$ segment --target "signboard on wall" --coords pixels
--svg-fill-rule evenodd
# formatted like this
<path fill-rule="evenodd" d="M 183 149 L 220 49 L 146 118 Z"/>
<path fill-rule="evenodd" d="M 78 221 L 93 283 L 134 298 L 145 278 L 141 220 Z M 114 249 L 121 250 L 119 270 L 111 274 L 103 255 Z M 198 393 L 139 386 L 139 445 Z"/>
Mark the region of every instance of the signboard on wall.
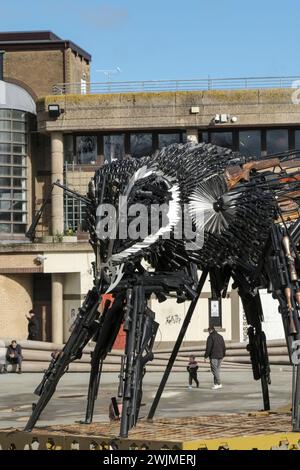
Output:
<path fill-rule="evenodd" d="M 209 301 L 209 325 L 220 327 L 222 327 L 222 308 L 221 299 L 208 299 Z"/>

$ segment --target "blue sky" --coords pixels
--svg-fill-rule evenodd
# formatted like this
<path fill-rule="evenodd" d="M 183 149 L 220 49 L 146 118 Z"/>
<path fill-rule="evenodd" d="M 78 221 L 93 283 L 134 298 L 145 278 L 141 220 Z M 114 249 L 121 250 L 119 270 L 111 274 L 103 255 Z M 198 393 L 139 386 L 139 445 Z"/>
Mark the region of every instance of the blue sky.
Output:
<path fill-rule="evenodd" d="M 300 7 L 300 0 L 213 0 L 68 0 L 11 0 L 1 4 L 0 31 L 51 30 L 64 39 L 70 39 L 92 54 L 92 81 L 105 81 L 105 74 L 96 70 L 109 70 L 119 66 L 122 72 L 113 76 L 114 80 L 190 79 L 194 78 L 260 76 L 299 75 L 299 51 L 300 35 L 299 31 Z"/>

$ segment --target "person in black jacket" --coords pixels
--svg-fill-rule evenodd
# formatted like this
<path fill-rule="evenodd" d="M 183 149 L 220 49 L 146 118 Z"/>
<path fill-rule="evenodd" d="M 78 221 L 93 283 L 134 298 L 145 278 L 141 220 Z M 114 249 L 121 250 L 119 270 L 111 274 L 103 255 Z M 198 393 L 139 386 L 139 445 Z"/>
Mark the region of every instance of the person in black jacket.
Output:
<path fill-rule="evenodd" d="M 37 316 L 33 310 L 31 310 L 30 309 L 29 314 L 25 314 L 26 317 L 28 321 L 28 335 L 27 339 L 36 341 L 39 340 L 39 323 L 38 318 Z"/>
<path fill-rule="evenodd" d="M 190 355 L 189 358 L 189 364 L 188 362 L 187 370 L 189 374 L 189 389 L 192 389 L 192 381 L 194 380 L 198 389 L 199 385 L 199 382 L 197 376 L 198 364 L 196 360 L 194 355 Z"/>
<path fill-rule="evenodd" d="M 6 354 L 6 364 L 4 370 L 6 373 L 7 371 L 7 365 L 10 364 L 18 364 L 18 373 L 22 373 L 22 352 L 21 345 L 17 344 L 16 340 L 12 340 L 11 344 L 8 346 Z"/>
<path fill-rule="evenodd" d="M 222 388 L 220 377 L 220 373 L 221 363 L 226 353 L 226 349 L 224 340 L 222 336 L 216 332 L 214 327 L 210 325 L 209 330 L 209 335 L 207 339 L 205 355 L 204 356 L 205 359 L 210 358 L 210 363 L 211 369 L 214 379 L 214 384 L 212 388 L 214 390 Z"/>

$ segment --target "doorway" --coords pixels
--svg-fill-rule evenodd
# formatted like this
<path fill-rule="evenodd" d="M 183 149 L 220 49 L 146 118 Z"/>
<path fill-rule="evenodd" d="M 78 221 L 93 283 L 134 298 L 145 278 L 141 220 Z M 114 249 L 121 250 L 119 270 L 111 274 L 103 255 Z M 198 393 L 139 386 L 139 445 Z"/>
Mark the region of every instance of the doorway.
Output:
<path fill-rule="evenodd" d="M 39 340 L 47 342 L 51 342 L 52 334 L 52 328 L 51 305 L 51 274 L 33 274 L 33 308 L 38 317 L 39 321 L 39 329 L 40 335 Z"/>

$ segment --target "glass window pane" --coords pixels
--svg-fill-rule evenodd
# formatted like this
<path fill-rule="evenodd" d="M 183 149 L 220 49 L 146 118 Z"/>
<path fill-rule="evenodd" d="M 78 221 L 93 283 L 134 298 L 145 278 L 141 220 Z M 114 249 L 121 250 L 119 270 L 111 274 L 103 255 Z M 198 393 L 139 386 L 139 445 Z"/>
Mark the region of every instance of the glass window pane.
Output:
<path fill-rule="evenodd" d="M 6 119 L 11 119 L 11 110 L 5 109 L 0 109 L 0 118 L 3 119 L 3 118 Z"/>
<path fill-rule="evenodd" d="M 0 164 L 11 164 L 11 155 L 0 155 Z"/>
<path fill-rule="evenodd" d="M 14 155 L 13 157 L 13 161 L 14 165 L 21 165 L 25 166 L 26 162 L 26 158 L 24 156 Z"/>
<path fill-rule="evenodd" d="M 13 227 L 13 233 L 22 234 L 20 233 L 25 233 L 26 227 L 26 225 L 24 224 L 14 224 Z"/>
<path fill-rule="evenodd" d="M 159 149 L 161 149 L 175 143 L 180 143 L 180 133 L 174 133 L 172 134 L 159 134 L 158 137 L 158 145 Z"/>
<path fill-rule="evenodd" d="M 96 136 L 76 136 L 76 146 L 77 164 L 92 164 L 96 162 L 97 158 L 97 140 Z"/>
<path fill-rule="evenodd" d="M 0 210 L 4 211 L 11 210 L 11 201 L 0 200 Z"/>
<path fill-rule="evenodd" d="M 11 167 L 9 166 L 1 166 L 0 169 L 0 175 L 2 176 L 6 176 L 6 175 L 10 176 L 11 172 Z"/>
<path fill-rule="evenodd" d="M 13 211 L 14 210 L 19 210 L 26 211 L 27 209 L 27 204 L 23 202 L 18 202 L 14 201 L 12 204 Z M 3 202 L 7 202 L 9 201 L 5 201 Z"/>
<path fill-rule="evenodd" d="M 0 186 L 9 187 L 11 186 L 11 179 L 9 178 L 0 178 Z"/>
<path fill-rule="evenodd" d="M 18 187 L 25 188 L 26 186 L 26 180 L 24 179 L 18 178 L 14 178 L 13 181 L 13 187 Z"/>
<path fill-rule="evenodd" d="M 26 222 L 26 214 L 22 213 L 21 213 L 15 212 L 17 213 L 13 213 L 13 221 L 16 222 Z"/>
<path fill-rule="evenodd" d="M 5 189 L 0 189 L 0 198 L 1 200 L 6 199 L 4 200 L 8 199 L 11 199 L 11 190 Z"/>
<path fill-rule="evenodd" d="M 73 163 L 73 161 L 77 161 L 75 159 L 74 153 L 73 142 L 73 135 L 69 134 L 71 135 L 64 135 L 64 161 L 69 163 Z"/>
<path fill-rule="evenodd" d="M 208 133 L 207 131 L 204 131 L 200 134 L 202 134 L 201 142 L 207 143 L 209 142 L 209 138 Z"/>
<path fill-rule="evenodd" d="M 11 121 L 7 120 L 8 121 L 1 121 L 0 119 L 0 131 L 10 131 L 11 129 Z"/>
<path fill-rule="evenodd" d="M 13 145 L 13 153 L 22 154 L 26 154 L 26 145 Z"/>
<path fill-rule="evenodd" d="M 140 134 L 131 134 L 130 137 L 130 150 L 131 156 L 135 158 L 139 158 L 144 156 L 151 155 L 152 151 L 152 134 L 150 133 L 142 134 L 138 133 Z"/>
<path fill-rule="evenodd" d="M 12 129 L 17 131 L 21 131 L 25 132 L 26 130 L 26 126 L 25 122 L 16 121 L 12 121 Z M 0 127 L 1 129 L 1 125 L 0 123 Z"/>
<path fill-rule="evenodd" d="M 11 219 L 11 212 L 0 212 L 0 220 L 3 221 L 10 221 Z"/>
<path fill-rule="evenodd" d="M 25 134 L 16 132 L 13 132 L 12 137 L 13 142 L 24 143 L 26 143 Z"/>
<path fill-rule="evenodd" d="M 7 144 L 6 142 L 6 144 L 0 143 L 0 152 L 3 153 L 10 153 L 11 151 L 11 144 Z"/>
<path fill-rule="evenodd" d="M 244 131 L 240 131 L 239 134 L 239 150 L 242 155 L 249 156 L 254 156 L 258 158 L 261 156 L 261 132 L 258 130 L 246 130 Z"/>
<path fill-rule="evenodd" d="M 300 150 L 300 130 L 295 130 L 295 149 Z"/>
<path fill-rule="evenodd" d="M 10 142 L 11 140 L 11 132 L 4 132 L 0 131 L 0 141 L 3 142 Z"/>
<path fill-rule="evenodd" d="M 22 190 L 14 190 L 13 193 L 13 199 L 18 200 L 26 200 L 26 192 Z"/>
<path fill-rule="evenodd" d="M 121 160 L 124 158 L 125 154 L 125 136 L 124 134 L 121 134 L 117 135 L 112 135 L 104 136 L 104 157 L 105 163 L 109 163 L 115 160 Z"/>
<path fill-rule="evenodd" d="M 21 167 L 13 167 L 13 175 L 16 176 L 21 176 L 25 177 L 26 175 L 26 169 Z"/>
<path fill-rule="evenodd" d="M 274 129 L 270 130 L 267 130 L 266 136 L 267 140 L 267 153 L 270 154 L 281 152 L 288 150 L 288 130 L 286 129 Z"/>
<path fill-rule="evenodd" d="M 14 119 L 24 121 L 26 118 L 26 112 L 22 111 L 13 110 L 12 113 L 12 119 Z"/>
<path fill-rule="evenodd" d="M 11 226 L 10 224 L 6 224 L 0 223 L 0 233 L 11 233 Z"/>
<path fill-rule="evenodd" d="M 232 148 L 233 143 L 232 136 L 232 132 L 211 132 L 210 136 L 211 138 L 211 143 L 218 146 L 228 148 Z"/>

